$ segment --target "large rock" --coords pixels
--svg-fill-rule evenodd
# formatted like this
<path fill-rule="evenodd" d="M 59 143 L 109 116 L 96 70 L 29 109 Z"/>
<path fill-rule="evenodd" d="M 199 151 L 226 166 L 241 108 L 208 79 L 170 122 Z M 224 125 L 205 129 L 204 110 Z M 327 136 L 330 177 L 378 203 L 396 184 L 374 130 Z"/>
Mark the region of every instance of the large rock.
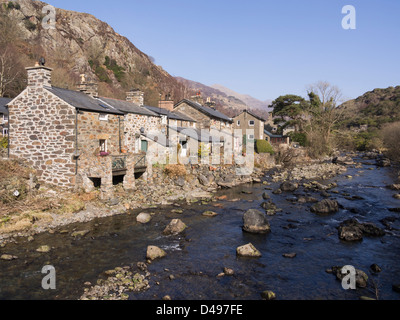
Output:
<path fill-rule="evenodd" d="M 339 211 L 339 205 L 337 201 L 328 199 L 326 199 L 316 204 L 311 207 L 311 212 L 319 214 L 331 214 L 335 213 Z"/>
<path fill-rule="evenodd" d="M 391 162 L 390 159 L 384 158 L 380 158 L 376 160 L 376 165 L 379 167 L 389 167 L 391 166 Z"/>
<path fill-rule="evenodd" d="M 359 241 L 363 240 L 363 234 L 360 228 L 359 228 L 355 226 L 342 226 L 340 227 L 339 228 L 339 238 L 344 241 L 348 241 L 350 242 L 355 241 Z"/>
<path fill-rule="evenodd" d="M 166 252 L 162 249 L 156 246 L 148 246 L 147 251 L 146 258 L 150 260 L 153 260 L 164 257 L 166 256 Z"/>
<path fill-rule="evenodd" d="M 246 232 L 259 234 L 266 233 L 270 232 L 270 225 L 265 214 L 265 213 L 259 211 L 254 209 L 249 209 L 244 215 L 243 220 L 244 224 L 243 229 Z"/>
<path fill-rule="evenodd" d="M 284 192 L 292 192 L 297 190 L 299 186 L 297 183 L 295 183 L 288 181 L 286 181 L 281 184 L 280 189 Z"/>
<path fill-rule="evenodd" d="M 347 156 L 342 156 L 344 157 L 338 157 L 334 158 L 332 162 L 335 164 L 344 165 L 353 165 L 354 163 L 353 159 L 351 157 Z"/>
<path fill-rule="evenodd" d="M 151 215 L 148 213 L 140 213 L 136 218 L 136 220 L 138 223 L 145 224 L 149 223 L 151 220 Z"/>
<path fill-rule="evenodd" d="M 367 287 L 368 277 L 366 273 L 364 271 L 356 269 L 356 286 L 360 288 L 364 288 Z M 343 280 L 343 279 L 346 275 L 347 274 L 342 274 L 342 271 L 343 267 L 332 267 L 332 270 L 333 272 L 336 276 L 338 280 Z"/>
<path fill-rule="evenodd" d="M 262 256 L 260 252 L 255 248 L 253 244 L 250 243 L 248 244 L 237 248 L 237 254 L 238 256 L 247 257 L 260 257 Z"/>
<path fill-rule="evenodd" d="M 350 219 L 345 221 L 339 226 L 338 230 L 340 239 L 346 241 L 361 241 L 363 238 L 363 236 L 380 237 L 385 235 L 385 231 L 371 223 L 361 223 L 356 219 Z"/>
<path fill-rule="evenodd" d="M 164 235 L 176 235 L 184 231 L 187 227 L 180 219 L 175 219 L 171 221 L 171 222 L 165 229 L 163 232 Z"/>
<path fill-rule="evenodd" d="M 209 180 L 208 179 L 205 175 L 201 174 L 198 177 L 198 179 L 201 185 L 205 186 L 209 186 L 210 184 Z"/>

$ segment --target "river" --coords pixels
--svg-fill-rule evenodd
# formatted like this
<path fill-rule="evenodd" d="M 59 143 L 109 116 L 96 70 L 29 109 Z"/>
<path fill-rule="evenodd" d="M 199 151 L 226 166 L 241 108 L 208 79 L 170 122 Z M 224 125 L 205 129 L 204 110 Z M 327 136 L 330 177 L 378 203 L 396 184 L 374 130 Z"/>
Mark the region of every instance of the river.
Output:
<path fill-rule="evenodd" d="M 36 300 L 79 299 L 83 292 L 85 282 L 94 283 L 104 271 L 144 261 L 148 244 L 159 246 L 167 252 L 167 256 L 150 264 L 147 269 L 151 274 L 149 282 L 151 288 L 144 292 L 129 294 L 132 300 L 160 300 L 167 294 L 174 300 L 259 300 L 263 291 L 272 290 L 279 300 L 358 300 L 360 296 L 375 297 L 371 279 L 378 286 L 380 299 L 387 300 L 400 299 L 400 294 L 392 291 L 392 285 L 400 283 L 400 215 L 387 209 L 400 207 L 400 201 L 393 198 L 395 192 L 384 187 L 394 183 L 396 169 L 392 168 L 377 168 L 372 162 L 356 159 L 364 163 L 362 168 L 349 167 L 348 172 L 322 183 L 337 182 L 339 193 L 331 193 L 331 199 L 337 199 L 342 207 L 338 214 L 323 216 L 310 213 L 311 204 L 299 204 L 288 201 L 295 195 L 310 195 L 322 200 L 320 193 L 305 191 L 302 187 L 294 193 L 272 194 L 272 190 L 279 188 L 279 183 L 273 183 L 268 175 L 263 180 L 271 182 L 270 186 L 254 184 L 218 191 L 218 196 L 226 195 L 228 199 L 222 201 L 184 205 L 179 208 L 173 206 L 143 210 L 155 214 L 151 222 L 145 225 L 138 224 L 135 219 L 139 210 L 120 216 L 98 219 L 85 224 L 77 224 L 55 230 L 54 234 L 46 233 L 35 236 L 34 242 L 22 238 L 0 250 L 1 254 L 7 253 L 19 257 L 13 261 L 0 261 L 0 300 Z M 342 221 L 354 217 L 363 222 L 371 222 L 382 228 L 381 219 L 392 217 L 392 229 L 382 238 L 365 238 L 362 242 L 350 243 L 339 240 L 337 228 Z M 247 234 L 242 231 L 242 216 L 249 209 L 261 209 L 263 192 L 269 192 L 272 200 L 282 211 L 269 218 L 272 232 L 266 235 Z M 331 266 L 351 265 L 366 272 L 370 276 L 369 288 L 345 291 L 335 276 L 326 272 Z M 56 271 L 57 290 L 43 290 L 40 283 L 45 275 L 40 272 L 45 265 L 53 265 Z M 173 218 L 180 218 L 189 228 L 179 236 L 163 236 L 162 231 Z M 235 248 L 251 242 L 262 254 L 261 258 L 237 258 Z M 70 234 L 75 230 L 91 230 L 83 239 L 74 239 Z M 226 266 L 236 271 L 233 276 L 217 277 L 223 270 Z M 53 248 L 48 254 L 39 253 L 35 250 L 42 245 L 48 245 Z M 212 218 L 201 216 L 206 209 L 217 212 L 218 216 Z M 369 270 L 372 263 L 382 267 L 382 272 L 375 274 Z M 296 257 L 291 260 L 282 256 L 287 253 L 297 253 Z M 358 200 L 346 200 L 347 195 L 362 197 Z M 170 213 L 174 209 L 183 209 L 184 213 Z M 69 233 L 59 233 L 62 229 Z"/>

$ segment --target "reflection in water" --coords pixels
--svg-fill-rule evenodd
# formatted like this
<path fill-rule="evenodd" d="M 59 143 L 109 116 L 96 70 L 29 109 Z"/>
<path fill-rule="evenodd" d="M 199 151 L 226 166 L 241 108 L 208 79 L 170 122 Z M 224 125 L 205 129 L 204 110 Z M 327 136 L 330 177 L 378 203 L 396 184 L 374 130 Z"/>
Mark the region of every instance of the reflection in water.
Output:
<path fill-rule="evenodd" d="M 29 243 L 24 239 L 18 239 L 18 244 L 10 244 L 1 249 L 1 254 L 11 254 L 19 258 L 11 262 L 0 261 L 0 299 L 77 299 L 82 295 L 85 281 L 94 283 L 104 271 L 120 266 L 135 265 L 140 261 L 144 261 L 148 244 L 164 248 L 168 256 L 149 265 L 151 287 L 147 292 L 131 295 L 130 299 L 159 299 L 168 294 L 175 300 L 233 299 L 250 300 L 260 299 L 260 293 L 266 290 L 273 290 L 279 299 L 357 299 L 361 296 L 375 297 L 371 290 L 344 291 L 334 276 L 325 272 L 332 266 L 353 265 L 369 274 L 369 266 L 376 263 L 384 270 L 379 274 L 369 276 L 380 286 L 380 299 L 399 299 L 399 294 L 392 291 L 392 285 L 400 280 L 400 267 L 398 263 L 400 254 L 400 226 L 398 213 L 389 212 L 387 208 L 400 207 L 399 201 L 392 198 L 394 192 L 382 187 L 392 182 L 391 169 L 365 170 L 371 166 L 365 164 L 363 169 L 349 168 L 348 174 L 355 176 L 351 181 L 341 176 L 330 180 L 338 183 L 337 194 L 331 193 L 331 198 L 337 198 L 343 209 L 333 216 L 317 216 L 309 211 L 311 204 L 301 205 L 287 201 L 293 194 L 274 195 L 269 191 L 272 200 L 282 211 L 269 219 L 273 231 L 267 235 L 254 235 L 245 233 L 241 230 L 243 213 L 249 209 L 261 209 L 262 195 L 266 190 L 264 185 L 259 184 L 221 191 L 219 195 L 227 195 L 228 200 L 216 203 L 182 206 L 183 214 L 171 213 L 172 207 L 148 210 L 156 214 L 148 225 L 136 224 L 136 211 L 129 215 L 98 219 L 86 224 L 69 225 L 69 233 L 44 234 L 36 236 L 33 242 Z M 361 243 L 345 243 L 338 240 L 337 228 L 340 223 L 352 216 L 364 222 L 372 222 L 381 227 L 380 219 L 395 217 L 391 230 L 384 238 L 365 238 Z M 44 265 L 53 265 L 57 272 L 57 289 L 53 291 L 44 291 L 41 286 L 43 275 L 41 271 Z M 165 237 L 162 232 L 166 225 L 174 218 L 182 219 L 189 227 L 182 235 Z M 250 242 L 263 254 L 260 259 L 245 259 L 236 257 L 236 248 Z M 74 231 L 91 230 L 83 239 L 75 239 L 70 235 Z M 308 195 L 322 199 L 318 193 L 300 189 L 294 195 Z M 233 276 L 217 277 L 227 266 L 235 271 Z M 39 253 L 35 250 L 42 245 L 52 246 L 50 253 Z M 211 218 L 202 216 L 203 211 L 216 211 L 218 216 Z M 348 200 L 342 193 L 361 197 L 365 200 Z M 297 253 L 294 259 L 284 258 L 286 253 Z M 239 197 L 240 201 L 228 201 Z"/>

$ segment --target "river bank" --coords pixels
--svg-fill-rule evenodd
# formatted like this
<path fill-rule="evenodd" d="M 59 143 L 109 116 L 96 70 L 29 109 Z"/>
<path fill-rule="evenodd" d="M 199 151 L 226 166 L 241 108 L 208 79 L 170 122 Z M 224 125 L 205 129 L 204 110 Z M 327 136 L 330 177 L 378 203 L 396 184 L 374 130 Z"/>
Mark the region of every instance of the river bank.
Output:
<path fill-rule="evenodd" d="M 273 158 L 268 155 L 257 157 L 255 164 L 259 164 L 250 175 L 237 175 L 238 166 L 231 165 L 213 166 L 209 165 L 187 166 L 154 166 L 149 177 L 138 179 L 134 190 L 126 191 L 117 181 L 113 189 L 113 197 L 106 200 L 100 200 L 100 190 L 91 190 L 87 192 L 66 192 L 47 186 L 39 186 L 31 169 L 21 162 L 3 162 L 2 166 L 12 168 L 11 173 L 16 173 L 9 179 L 4 179 L 3 184 L 0 188 L 2 197 L 7 200 L 0 208 L 0 247 L 18 237 L 31 237 L 44 232 L 53 232 L 54 229 L 76 223 L 82 223 L 91 221 L 95 219 L 125 214 L 129 214 L 133 210 L 138 209 L 157 208 L 157 206 L 179 205 L 179 203 L 191 204 L 199 202 L 208 202 L 213 200 L 213 194 L 222 188 L 232 188 L 239 185 L 253 183 L 259 183 L 267 170 L 274 166 Z"/>

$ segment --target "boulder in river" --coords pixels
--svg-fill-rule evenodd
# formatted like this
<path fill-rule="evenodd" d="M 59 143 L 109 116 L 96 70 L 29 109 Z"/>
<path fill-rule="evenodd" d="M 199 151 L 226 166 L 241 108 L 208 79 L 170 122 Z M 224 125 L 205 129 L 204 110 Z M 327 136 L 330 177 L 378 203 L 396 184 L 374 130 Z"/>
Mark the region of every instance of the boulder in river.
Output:
<path fill-rule="evenodd" d="M 0 258 L 0 260 L 9 261 L 15 260 L 19 258 L 18 257 L 11 255 L 7 254 L 3 254 Z"/>
<path fill-rule="evenodd" d="M 356 269 L 356 286 L 360 288 L 364 288 L 367 287 L 368 277 L 366 273 L 364 271 Z M 336 267 L 332 267 L 332 271 L 334 275 L 335 274 L 338 280 L 343 280 L 343 279 L 346 275 L 347 274 L 343 274 L 342 271 L 343 267 L 339 267 L 335 266 Z"/>
<path fill-rule="evenodd" d="M 319 214 L 331 214 L 335 213 L 339 211 L 339 205 L 337 201 L 329 199 L 326 199 L 319 202 L 311 207 L 311 212 Z"/>
<path fill-rule="evenodd" d="M 151 215 L 148 213 L 141 213 L 136 217 L 136 221 L 142 224 L 146 224 L 151 221 Z"/>
<path fill-rule="evenodd" d="M 237 248 L 237 254 L 238 256 L 247 257 L 260 257 L 262 256 L 260 252 L 255 248 L 253 244 L 250 243 L 248 244 Z"/>
<path fill-rule="evenodd" d="M 176 235 L 184 231 L 187 227 L 180 219 L 173 219 L 170 224 L 164 229 L 163 234 L 166 235 Z"/>
<path fill-rule="evenodd" d="M 164 257 L 166 256 L 166 252 L 162 249 L 156 246 L 148 246 L 147 251 L 146 258 L 150 260 L 153 260 Z"/>
<path fill-rule="evenodd" d="M 376 160 L 376 166 L 381 167 L 389 167 L 391 166 L 391 162 L 390 159 L 384 158 L 380 158 Z"/>
<path fill-rule="evenodd" d="M 270 225 L 265 214 L 265 213 L 259 211 L 254 209 L 249 209 L 244 215 L 243 220 L 244 224 L 243 229 L 246 232 L 260 234 L 266 233 L 270 232 Z"/>
<path fill-rule="evenodd" d="M 271 300 L 275 300 L 276 298 L 276 294 L 273 292 L 269 290 L 262 292 L 261 295 L 262 299 L 269 301 Z"/>
<path fill-rule="evenodd" d="M 280 189 L 284 192 L 291 192 L 296 191 L 299 187 L 300 186 L 296 183 L 290 182 L 291 181 L 286 181 L 281 184 Z"/>
<path fill-rule="evenodd" d="M 363 236 L 380 237 L 385 235 L 385 231 L 371 223 L 360 223 L 357 219 L 349 219 L 345 221 L 340 225 L 338 229 L 339 233 L 339 239 L 346 241 L 361 241 L 363 238 Z"/>
<path fill-rule="evenodd" d="M 353 165 L 354 163 L 353 159 L 351 157 L 347 156 L 343 156 L 341 157 L 337 157 L 332 160 L 332 163 L 342 165 Z"/>

